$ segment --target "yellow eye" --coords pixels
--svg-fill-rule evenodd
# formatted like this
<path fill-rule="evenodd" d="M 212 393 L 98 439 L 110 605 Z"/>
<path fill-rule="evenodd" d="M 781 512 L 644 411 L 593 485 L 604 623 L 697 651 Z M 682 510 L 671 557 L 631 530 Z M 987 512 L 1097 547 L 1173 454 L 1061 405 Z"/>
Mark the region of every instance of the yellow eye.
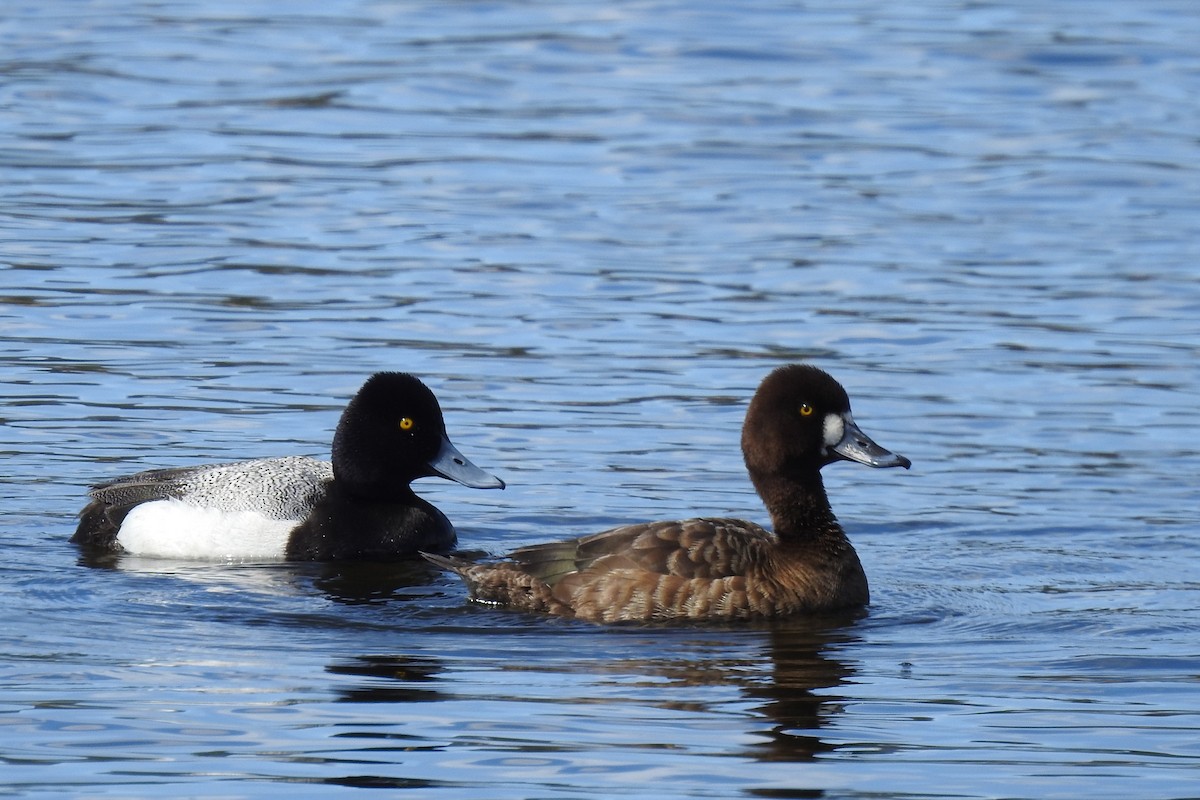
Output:
<path fill-rule="evenodd" d="M 801 416 L 806 417 L 811 416 L 814 411 L 813 407 L 807 403 L 803 403 L 799 408 L 799 412 Z"/>
<path fill-rule="evenodd" d="M 400 429 L 404 431 L 411 430 L 414 426 L 415 423 L 413 419 L 408 417 L 403 417 L 405 418 L 401 418 L 398 424 Z"/>

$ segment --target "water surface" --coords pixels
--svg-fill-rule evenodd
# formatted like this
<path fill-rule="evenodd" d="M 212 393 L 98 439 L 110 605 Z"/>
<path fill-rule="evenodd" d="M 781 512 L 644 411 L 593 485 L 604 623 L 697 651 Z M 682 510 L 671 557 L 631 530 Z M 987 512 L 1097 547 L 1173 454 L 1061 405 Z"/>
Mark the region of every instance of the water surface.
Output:
<path fill-rule="evenodd" d="M 3 364 L 0 607 L 0 793 L 25 796 L 275 796 L 382 788 L 421 797 L 1192 797 L 1200 755 L 1198 497 L 1200 258 L 1200 20 L 1188 2 L 842 4 L 507 3 L 408 4 L 339 0 L 284 11 L 271 3 L 116 2 L 26 4 L 0 22 L 0 360 Z M 738 431 L 752 389 L 776 365 L 804 359 L 828 369 L 849 388 L 858 422 L 882 444 L 914 459 L 911 473 L 831 465 L 826 485 L 871 578 L 873 603 L 864 615 L 764 625 L 604 628 L 471 606 L 459 584 L 425 565 L 206 564 L 127 558 L 89 561 L 67 542 L 88 484 L 142 468 L 281 454 L 325 454 L 342 405 L 371 371 L 401 368 L 421 375 L 440 397 L 454 443 L 510 485 L 502 494 L 425 480 L 417 488 L 455 520 L 463 547 L 488 553 L 637 520 L 710 513 L 765 519 L 741 466 Z"/>

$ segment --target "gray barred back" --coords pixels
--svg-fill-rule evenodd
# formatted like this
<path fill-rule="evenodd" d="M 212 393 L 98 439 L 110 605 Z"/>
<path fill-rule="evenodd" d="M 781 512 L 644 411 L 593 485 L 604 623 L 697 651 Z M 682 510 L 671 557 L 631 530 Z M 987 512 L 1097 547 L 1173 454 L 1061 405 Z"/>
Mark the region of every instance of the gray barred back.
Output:
<path fill-rule="evenodd" d="M 151 470 L 120 478 L 93 488 L 90 493 L 93 498 L 114 506 L 126 506 L 157 499 L 177 498 L 196 505 L 228 511 L 254 511 L 273 519 L 298 520 L 306 517 L 332 476 L 332 463 L 308 457 L 291 456 L 202 466 Z"/>

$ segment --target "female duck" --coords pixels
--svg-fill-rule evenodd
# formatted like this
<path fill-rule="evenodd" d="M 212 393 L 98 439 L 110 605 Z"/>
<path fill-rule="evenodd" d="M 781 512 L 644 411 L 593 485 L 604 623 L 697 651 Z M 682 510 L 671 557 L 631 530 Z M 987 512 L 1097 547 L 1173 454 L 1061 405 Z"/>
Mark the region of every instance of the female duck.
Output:
<path fill-rule="evenodd" d="M 332 445 L 332 463 L 306 457 L 283 457 L 202 466 L 149 470 L 93 487 L 72 541 L 91 548 L 177 558 L 328 560 L 394 560 L 414 555 L 418 550 L 446 551 L 454 546 L 457 537 L 448 519 L 431 504 L 417 496 L 408 485 L 417 477 L 440 476 L 474 488 L 504 488 L 504 482 L 473 465 L 448 440 L 440 407 L 433 393 L 414 375 L 384 371 L 369 378 L 342 413 Z"/>
<path fill-rule="evenodd" d="M 772 517 L 774 534 L 746 520 L 708 518 L 633 524 L 573 540 L 520 548 L 500 563 L 476 564 L 454 558 L 426 554 L 427 559 L 462 576 L 475 600 L 516 608 L 604 622 L 682 618 L 748 618 L 819 612 L 865 605 L 869 599 L 867 580 L 857 555 L 829 506 L 819 469 L 837 460 L 849 460 L 875 467 L 910 467 L 912 462 L 875 444 L 853 421 L 846 392 L 830 375 L 809 365 L 790 365 L 775 370 L 761 384 L 750 405 L 742 432 L 742 450 L 751 479 Z"/>

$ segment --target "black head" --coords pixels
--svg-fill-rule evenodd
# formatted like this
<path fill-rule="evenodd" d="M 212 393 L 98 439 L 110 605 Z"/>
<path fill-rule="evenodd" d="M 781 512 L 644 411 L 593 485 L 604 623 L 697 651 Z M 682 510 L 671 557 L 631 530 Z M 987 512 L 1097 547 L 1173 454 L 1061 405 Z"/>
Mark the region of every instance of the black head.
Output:
<path fill-rule="evenodd" d="M 823 466 L 838 460 L 851 460 L 877 467 L 910 466 L 910 461 L 877 445 L 858 428 L 851 415 L 849 399 L 843 387 L 824 371 L 810 365 L 794 364 L 776 369 L 764 379 L 750 404 L 742 432 L 742 447 L 747 466 L 752 474 L 774 474 L 797 471 L 817 472 Z"/>
<path fill-rule="evenodd" d="M 447 437 L 443 417 L 435 396 L 419 379 L 407 373 L 381 372 L 370 377 L 346 407 L 335 433 L 332 456 L 335 478 L 353 492 L 382 496 L 408 491 L 408 483 L 417 478 L 437 475 L 477 488 L 503 488 L 503 482 L 479 469 L 454 448 Z"/>

